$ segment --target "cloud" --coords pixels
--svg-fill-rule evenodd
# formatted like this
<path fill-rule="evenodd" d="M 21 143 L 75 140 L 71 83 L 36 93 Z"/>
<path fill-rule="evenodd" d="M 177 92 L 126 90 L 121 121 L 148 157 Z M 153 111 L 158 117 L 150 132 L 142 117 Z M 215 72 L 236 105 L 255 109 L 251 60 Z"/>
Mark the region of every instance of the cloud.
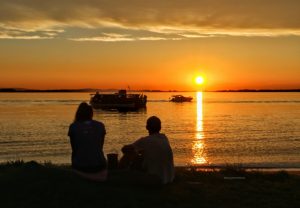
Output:
<path fill-rule="evenodd" d="M 172 39 L 164 35 L 173 34 L 181 36 L 181 38 L 198 38 L 220 36 L 274 36 L 295 35 L 299 36 L 300 32 L 300 0 L 183 0 L 125 0 L 53 0 L 49 1 L 29 0 L 0 0 L 0 13 L 1 31 L 8 28 L 12 28 L 30 33 L 43 33 L 42 37 L 55 37 L 72 27 L 95 29 L 96 28 L 116 28 L 135 31 L 140 30 L 145 30 L 156 33 L 161 34 L 160 37 L 151 38 L 141 37 L 115 37 L 107 35 L 92 38 L 84 37 L 71 37 L 72 40 L 83 41 L 95 40 L 102 41 L 131 41 L 131 39 L 138 40 L 157 40 Z"/>
<path fill-rule="evenodd" d="M 161 37 L 139 37 L 138 40 L 143 40 L 152 41 L 163 40 L 167 40 L 167 38 Z"/>
<path fill-rule="evenodd" d="M 101 36 L 93 37 L 75 38 L 70 38 L 70 40 L 77 41 L 93 41 L 110 42 L 115 42 L 130 41 L 134 41 L 135 39 L 131 37 L 129 37 L 129 35 L 120 34 L 112 33 L 103 33 L 103 35 Z"/>
<path fill-rule="evenodd" d="M 7 26 L 3 24 L 0 24 L 0 39 L 21 39 L 25 40 L 36 39 L 51 39 L 59 35 L 59 34 L 64 32 L 64 30 L 60 29 L 43 29 L 21 28 L 11 26 Z"/>
<path fill-rule="evenodd" d="M 29 40 L 44 39 L 52 39 L 52 37 L 48 37 L 34 36 L 13 36 L 4 34 L 0 34 L 0 39 L 10 39 L 25 40 Z"/>
<path fill-rule="evenodd" d="M 139 37 L 133 37 L 132 35 L 128 34 L 107 33 L 106 33 L 104 33 L 100 36 L 92 37 L 71 38 L 68 40 L 77 41 L 91 41 L 110 42 L 115 42 L 134 41 L 139 41 L 137 40 L 144 41 L 150 41 L 169 40 L 180 40 L 184 38 L 181 38 L 159 37 L 155 36 Z"/>

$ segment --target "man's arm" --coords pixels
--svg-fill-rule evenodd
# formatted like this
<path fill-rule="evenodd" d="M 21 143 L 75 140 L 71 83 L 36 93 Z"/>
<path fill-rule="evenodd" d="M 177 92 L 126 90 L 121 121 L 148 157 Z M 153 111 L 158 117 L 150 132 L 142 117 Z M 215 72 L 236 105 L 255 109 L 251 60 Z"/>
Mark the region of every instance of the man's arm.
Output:
<path fill-rule="evenodd" d="M 145 137 L 143 137 L 137 140 L 132 144 L 135 148 L 137 151 L 143 150 L 145 147 Z"/>
<path fill-rule="evenodd" d="M 121 150 L 124 154 L 128 153 L 137 152 L 143 149 L 144 149 L 144 145 L 143 138 L 141 138 L 137 140 L 131 144 L 125 145 L 123 146 Z"/>

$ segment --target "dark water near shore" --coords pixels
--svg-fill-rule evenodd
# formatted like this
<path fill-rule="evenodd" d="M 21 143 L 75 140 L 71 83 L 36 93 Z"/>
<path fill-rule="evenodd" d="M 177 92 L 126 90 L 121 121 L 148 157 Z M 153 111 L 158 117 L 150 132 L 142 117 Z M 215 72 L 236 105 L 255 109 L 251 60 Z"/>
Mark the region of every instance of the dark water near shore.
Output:
<path fill-rule="evenodd" d="M 105 153 L 118 152 L 123 145 L 133 142 L 138 138 L 147 134 L 145 127 L 145 120 L 152 115 L 156 115 L 162 119 L 162 132 L 167 134 L 174 151 L 175 165 L 198 164 L 210 164 L 241 163 L 247 165 L 287 167 L 300 167 L 300 93 L 229 93 L 200 92 L 196 93 L 181 93 L 184 95 L 193 96 L 194 100 L 190 103 L 173 103 L 167 102 L 172 93 L 146 93 L 149 101 L 146 110 L 138 112 L 122 113 L 97 110 L 94 116 L 96 120 L 100 120 L 105 123 L 107 131 L 105 146 Z M 45 161 L 51 161 L 57 163 L 70 163 L 70 148 L 67 133 L 69 125 L 72 121 L 77 107 L 80 102 L 89 100 L 89 93 L 0 93 L 0 162 L 17 159 Z"/>

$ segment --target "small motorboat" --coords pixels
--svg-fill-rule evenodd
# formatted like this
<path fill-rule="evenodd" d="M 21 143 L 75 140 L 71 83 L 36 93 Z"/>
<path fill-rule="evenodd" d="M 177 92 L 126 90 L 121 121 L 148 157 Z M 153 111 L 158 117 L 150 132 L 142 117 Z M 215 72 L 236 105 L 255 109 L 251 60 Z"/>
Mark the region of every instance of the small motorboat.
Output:
<path fill-rule="evenodd" d="M 172 102 L 191 102 L 193 98 L 194 97 L 188 96 L 190 97 L 186 97 L 181 95 L 173 95 L 170 100 Z"/>

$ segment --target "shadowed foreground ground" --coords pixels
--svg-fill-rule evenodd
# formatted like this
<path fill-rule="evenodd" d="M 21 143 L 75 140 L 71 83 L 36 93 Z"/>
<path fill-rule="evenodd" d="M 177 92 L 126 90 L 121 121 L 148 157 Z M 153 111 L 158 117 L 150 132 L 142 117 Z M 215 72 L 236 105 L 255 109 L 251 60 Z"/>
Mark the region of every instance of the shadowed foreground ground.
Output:
<path fill-rule="evenodd" d="M 289 174 L 285 172 L 270 173 L 254 172 L 247 172 L 233 168 L 227 168 L 221 171 L 200 172 L 185 168 L 178 168 L 176 174 L 176 180 L 173 184 L 162 186 L 154 185 L 147 181 L 141 180 L 137 174 L 131 177 L 126 173 L 111 172 L 109 181 L 103 183 L 86 181 L 70 171 L 69 167 L 65 167 L 48 164 L 41 165 L 34 162 L 25 163 L 21 162 L 15 162 L 0 165 L 0 207 L 6 208 L 11 207 L 89 207 L 190 207 L 293 207 L 300 207 L 300 176 Z M 235 176 L 244 177 L 239 180 L 228 180 L 223 177 Z"/>

